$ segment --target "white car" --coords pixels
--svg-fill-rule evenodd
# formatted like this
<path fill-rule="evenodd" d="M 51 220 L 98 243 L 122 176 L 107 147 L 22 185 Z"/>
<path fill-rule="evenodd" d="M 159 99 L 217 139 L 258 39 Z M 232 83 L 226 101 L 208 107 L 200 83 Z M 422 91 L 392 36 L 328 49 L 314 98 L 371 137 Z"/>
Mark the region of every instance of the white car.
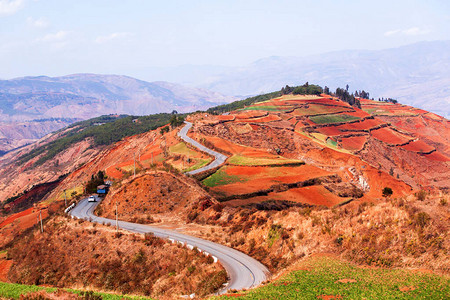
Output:
<path fill-rule="evenodd" d="M 91 195 L 90 197 L 89 195 L 88 202 L 96 202 L 96 200 L 95 196 Z"/>

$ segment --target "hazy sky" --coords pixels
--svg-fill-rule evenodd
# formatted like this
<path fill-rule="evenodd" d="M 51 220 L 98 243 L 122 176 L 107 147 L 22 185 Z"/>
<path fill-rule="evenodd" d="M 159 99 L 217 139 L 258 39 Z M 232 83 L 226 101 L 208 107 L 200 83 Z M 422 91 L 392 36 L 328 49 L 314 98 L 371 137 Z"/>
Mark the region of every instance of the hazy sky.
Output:
<path fill-rule="evenodd" d="M 171 67 L 185 64 L 239 66 L 267 56 L 301 56 L 345 49 L 377 49 L 390 48 L 425 40 L 450 40 L 450 0 L 379 0 L 375 1 L 353 0 L 275 0 L 271 1 L 257 0 L 219 0 L 190 1 L 160 0 L 76 0 L 0 0 L 0 78 L 7 79 L 15 77 L 33 75 L 45 75 L 56 76 L 82 72 L 125 74 L 147 80 L 146 69 L 153 67 Z"/>

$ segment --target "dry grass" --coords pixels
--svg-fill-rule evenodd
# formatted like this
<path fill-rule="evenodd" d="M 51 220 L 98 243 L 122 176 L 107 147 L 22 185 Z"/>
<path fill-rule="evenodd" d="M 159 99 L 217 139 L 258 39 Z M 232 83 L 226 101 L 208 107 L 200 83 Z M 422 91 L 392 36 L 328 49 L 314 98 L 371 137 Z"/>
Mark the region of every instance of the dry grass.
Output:
<path fill-rule="evenodd" d="M 281 270 L 291 263 L 302 257 L 324 252 L 333 253 L 344 259 L 361 265 L 392 268 L 399 267 L 428 269 L 442 273 L 450 273 L 450 268 L 448 227 L 449 211 L 448 206 L 441 204 L 440 198 L 430 198 L 427 202 L 417 201 L 413 196 L 408 199 L 395 199 L 377 203 L 368 203 L 357 201 L 347 206 L 333 209 L 293 207 L 279 211 L 270 210 L 262 211 L 251 208 L 234 208 L 228 207 L 218 210 L 213 207 L 203 212 L 199 211 L 195 219 L 197 223 L 216 225 L 218 229 L 209 238 L 236 248 L 249 254 L 264 263 L 273 271 Z"/>
<path fill-rule="evenodd" d="M 52 286 L 100 290 L 118 292 L 123 294 L 130 293 L 162 298 L 172 298 L 179 295 L 195 293 L 199 295 L 205 295 L 211 293 L 220 286 L 226 279 L 223 269 L 220 265 L 212 263 L 208 257 L 187 248 L 149 235 L 145 236 L 125 233 L 115 234 L 111 228 L 82 221 L 73 221 L 60 217 L 47 222 L 44 234 L 34 233 L 18 241 L 8 252 L 14 263 L 9 273 L 9 279 L 13 282 L 25 284 L 48 285 Z"/>

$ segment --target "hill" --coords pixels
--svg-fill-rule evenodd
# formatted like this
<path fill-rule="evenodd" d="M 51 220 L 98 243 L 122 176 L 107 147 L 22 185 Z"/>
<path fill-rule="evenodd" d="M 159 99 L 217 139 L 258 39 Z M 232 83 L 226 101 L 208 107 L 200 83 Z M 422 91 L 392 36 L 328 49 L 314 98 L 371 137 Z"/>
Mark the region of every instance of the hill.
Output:
<path fill-rule="evenodd" d="M 15 257 L 7 277 L 17 282 L 17 271 L 39 268 L 19 244 L 10 243 L 12 235 L 24 235 L 31 246 L 43 242 L 33 223 L 40 208 L 55 232 L 66 227 L 76 227 L 74 223 L 56 218 L 66 193 L 68 204 L 86 196 L 84 190 L 95 175 L 102 173 L 113 183 L 109 193 L 97 208 L 96 214 L 113 219 L 117 212 L 121 220 L 178 230 L 191 235 L 214 241 L 246 253 L 266 265 L 275 276 L 263 291 L 279 284 L 278 276 L 294 270 L 295 274 L 302 274 L 302 263 L 308 263 L 312 257 L 326 253 L 334 258 L 332 265 L 344 266 L 342 276 L 350 276 L 346 270 L 353 268 L 358 281 L 366 273 L 341 261 L 364 267 L 426 269 L 433 273 L 448 274 L 449 228 L 448 181 L 450 177 L 449 158 L 449 121 L 435 114 L 406 105 L 375 101 L 358 97 L 352 105 L 328 94 L 308 95 L 287 93 L 283 95 L 281 91 L 210 109 L 210 113 L 200 112 L 187 115 L 186 120 L 194 124 L 188 135 L 205 146 L 228 156 L 226 162 L 215 169 L 191 176 L 182 174 L 208 164 L 213 158 L 178 138 L 179 124 L 168 127 L 148 128 L 107 145 L 96 145 L 95 136 L 82 134 L 90 128 L 107 128 L 125 121 L 127 117 L 116 116 L 103 125 L 93 125 L 95 120 L 64 129 L 42 141 L 43 148 L 27 146 L 20 150 L 22 157 L 39 149 L 37 155 L 26 160 L 17 160 L 19 153 L 8 153 L 0 174 L 1 196 L 10 197 L 29 188 L 32 183 L 42 183 L 57 178 L 52 185 L 39 185 L 12 199 L 3 207 L 0 228 L 0 245 Z M 38 160 L 48 153 L 53 142 L 77 135 L 83 137 L 40 164 Z M 435 286 L 448 281 L 445 277 L 426 277 L 434 287 L 419 287 L 419 291 L 440 295 Z M 317 281 L 324 277 L 328 269 L 312 262 L 307 270 Z M 330 287 L 343 278 L 326 279 L 325 288 Z M 411 283 L 411 276 L 405 276 L 398 284 Z M 116 262 L 118 269 L 127 266 L 128 261 Z M 167 267 L 183 269 L 175 260 Z M 294 287 L 303 283 L 300 279 L 288 283 Z M 325 294 L 321 291 L 308 291 L 315 297 Z M 375 278 L 391 272 L 371 273 Z M 32 282 L 23 271 L 23 282 Z M 373 282 L 370 278 L 360 283 L 364 286 Z M 380 295 L 383 289 L 373 289 L 374 295 Z M 81 236 L 80 228 L 70 228 Z M 19 206 L 27 210 L 16 213 Z"/>
<path fill-rule="evenodd" d="M 371 91 L 371 97 L 377 98 L 386 97 L 393 97 L 403 103 L 427 110 L 448 118 L 450 114 L 450 67 L 450 41 L 435 41 L 431 42 L 422 42 L 397 48 L 381 50 L 348 50 L 303 57 L 270 57 L 261 59 L 248 65 L 232 68 L 226 71 L 213 73 L 204 80 L 198 80 L 194 82 L 187 82 L 228 95 L 255 95 L 278 89 L 286 84 L 293 85 L 299 82 L 311 81 L 323 86 L 327 84 L 331 89 L 348 84 L 351 91 L 364 89 Z"/>

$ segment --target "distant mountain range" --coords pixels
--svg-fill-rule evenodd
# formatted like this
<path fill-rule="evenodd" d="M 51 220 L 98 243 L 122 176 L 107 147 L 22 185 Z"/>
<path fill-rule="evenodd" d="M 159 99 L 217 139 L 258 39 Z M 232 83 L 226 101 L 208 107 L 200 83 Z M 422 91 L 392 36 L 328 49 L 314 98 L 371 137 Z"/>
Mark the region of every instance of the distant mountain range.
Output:
<path fill-rule="evenodd" d="M 212 66 L 184 66 L 175 72 L 171 69 L 172 77 L 166 73 L 165 80 L 177 81 L 215 91 L 223 94 L 248 96 L 277 90 L 286 85 L 298 85 L 308 82 L 330 87 L 333 91 L 337 87 L 350 86 L 350 91 L 363 90 L 370 92 L 370 96 L 375 98 L 386 97 L 396 98 L 402 103 L 425 109 L 449 118 L 450 114 L 450 41 L 435 41 L 431 42 L 422 42 L 397 48 L 373 51 L 361 50 L 349 50 L 304 57 L 271 57 L 262 59 L 246 66 L 225 69 Z M 202 76 L 187 76 L 187 74 L 201 74 Z"/>
<path fill-rule="evenodd" d="M 49 77 L 45 76 L 31 77 L 26 77 L 0 81 L 0 155 L 5 152 L 31 142 L 53 131 L 64 127 L 73 122 L 102 115 L 113 114 L 145 115 L 175 110 L 179 112 L 187 112 L 206 109 L 212 106 L 229 102 L 236 99 L 234 97 L 224 96 L 218 93 L 199 88 L 190 88 L 177 84 L 165 82 L 147 82 L 126 76 L 86 74 L 77 74 L 60 77 Z"/>
<path fill-rule="evenodd" d="M 86 74 L 76 74 L 60 77 L 26 77 L 0 81 L 0 112 L 3 120 L 24 120 L 48 118 L 78 118 L 85 119 L 105 114 L 123 114 L 144 115 L 175 110 L 182 112 L 194 111 L 215 105 L 232 101 L 234 97 L 227 97 L 218 93 L 196 88 L 190 88 L 177 84 L 165 82 L 147 82 L 126 76 Z"/>

